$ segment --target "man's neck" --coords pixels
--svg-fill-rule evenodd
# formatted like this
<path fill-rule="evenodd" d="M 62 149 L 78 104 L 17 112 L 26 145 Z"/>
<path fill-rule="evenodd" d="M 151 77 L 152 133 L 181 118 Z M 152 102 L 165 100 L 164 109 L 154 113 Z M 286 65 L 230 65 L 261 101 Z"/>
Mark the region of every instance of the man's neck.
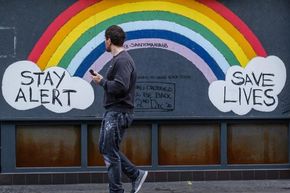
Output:
<path fill-rule="evenodd" d="M 111 52 L 113 56 L 116 56 L 117 55 L 124 50 L 124 47 L 112 46 L 111 48 Z"/>

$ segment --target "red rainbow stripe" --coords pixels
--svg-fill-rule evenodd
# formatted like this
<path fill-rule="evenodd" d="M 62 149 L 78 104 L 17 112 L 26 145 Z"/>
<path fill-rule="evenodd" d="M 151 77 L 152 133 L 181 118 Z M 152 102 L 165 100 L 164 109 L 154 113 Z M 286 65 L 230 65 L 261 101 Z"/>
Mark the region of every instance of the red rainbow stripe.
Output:
<path fill-rule="evenodd" d="M 48 44 L 54 36 L 65 23 L 67 22 L 74 16 L 83 10 L 101 0 L 79 0 L 64 11 L 51 23 L 35 45 L 28 57 L 28 60 L 32 61 L 36 63 Z"/>
<path fill-rule="evenodd" d="M 67 22 L 74 16 L 78 14 L 78 13 L 96 3 L 102 0 L 79 0 L 64 11 L 51 23 L 39 39 L 30 53 L 27 59 L 36 63 L 48 44 L 63 25 Z M 233 25 L 243 34 L 245 38 L 250 44 L 256 53 L 257 55 L 265 57 L 267 54 L 261 43 L 255 35 L 250 29 L 242 20 L 226 7 L 222 4 L 215 0 L 197 0 L 201 3 L 212 9 L 221 15 Z"/>
<path fill-rule="evenodd" d="M 207 6 L 215 11 L 225 18 L 241 32 L 251 45 L 255 51 L 258 56 L 266 57 L 268 55 L 267 54 L 261 43 L 255 35 L 247 25 L 236 15 L 230 10 L 222 4 L 218 2 L 215 0 L 197 0 L 201 3 Z"/>

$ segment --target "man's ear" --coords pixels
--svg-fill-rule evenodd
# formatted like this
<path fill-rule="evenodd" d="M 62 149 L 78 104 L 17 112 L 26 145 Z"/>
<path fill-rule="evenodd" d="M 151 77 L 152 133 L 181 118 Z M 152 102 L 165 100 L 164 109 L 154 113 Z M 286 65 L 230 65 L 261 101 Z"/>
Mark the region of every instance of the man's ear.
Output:
<path fill-rule="evenodd" d="M 111 43 L 111 39 L 109 37 L 107 40 L 109 45 L 113 44 Z"/>

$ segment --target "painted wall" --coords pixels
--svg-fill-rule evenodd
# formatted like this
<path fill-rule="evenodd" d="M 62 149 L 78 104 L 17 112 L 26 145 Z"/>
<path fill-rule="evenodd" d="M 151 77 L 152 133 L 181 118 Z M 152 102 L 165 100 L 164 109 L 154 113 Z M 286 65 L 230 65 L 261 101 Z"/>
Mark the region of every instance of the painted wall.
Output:
<path fill-rule="evenodd" d="M 1 77 L 0 112 L 0 120 L 39 119 L 93 119 L 103 114 L 102 101 L 103 91 L 92 82 L 87 70 L 91 68 L 105 75 L 111 55 L 104 52 L 104 29 L 113 24 L 119 24 L 127 33 L 127 40 L 125 46 L 135 60 L 138 70 L 138 82 L 136 96 L 136 116 L 140 118 L 220 118 L 288 118 L 290 113 L 289 92 L 289 60 L 290 39 L 288 33 L 290 26 L 288 21 L 290 4 L 288 1 L 215 1 L 204 0 L 196 1 L 182 1 L 168 0 L 152 1 L 142 0 L 131 2 L 125 0 L 117 1 L 94 1 L 90 0 L 74 1 L 1 1 L 0 14 L 0 73 Z"/>

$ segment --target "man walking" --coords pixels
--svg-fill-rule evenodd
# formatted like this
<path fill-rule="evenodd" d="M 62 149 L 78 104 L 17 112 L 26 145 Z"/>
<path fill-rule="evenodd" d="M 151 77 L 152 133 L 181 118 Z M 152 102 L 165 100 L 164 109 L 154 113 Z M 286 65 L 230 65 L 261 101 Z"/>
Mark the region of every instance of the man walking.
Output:
<path fill-rule="evenodd" d="M 133 118 L 135 88 L 137 76 L 135 64 L 133 60 L 126 50 L 124 49 L 123 44 L 125 40 L 125 32 L 119 26 L 113 25 L 108 28 L 105 33 L 105 43 L 106 51 L 110 52 L 113 56 L 113 58 L 110 64 L 109 68 L 105 77 L 94 71 L 92 77 L 96 83 L 103 87 L 104 91 L 104 97 L 103 104 L 106 111 L 104 115 L 100 131 L 99 146 L 100 152 L 103 156 L 108 172 L 109 185 L 110 193 L 123 193 L 124 191 L 121 181 L 121 171 L 132 180 L 132 188 L 131 193 L 136 193 L 139 191 L 147 176 L 148 172 L 136 168 L 119 149 L 119 146 L 126 129 L 132 124 Z"/>

